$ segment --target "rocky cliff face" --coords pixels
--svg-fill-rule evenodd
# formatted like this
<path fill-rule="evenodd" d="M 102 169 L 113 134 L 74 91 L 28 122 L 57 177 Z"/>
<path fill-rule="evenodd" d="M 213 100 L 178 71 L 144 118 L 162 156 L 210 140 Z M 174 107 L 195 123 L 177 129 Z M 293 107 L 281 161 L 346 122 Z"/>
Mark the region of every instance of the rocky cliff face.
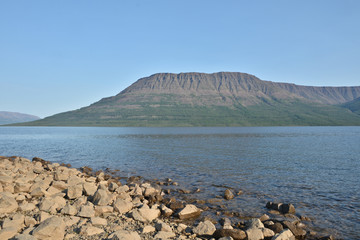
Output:
<path fill-rule="evenodd" d="M 136 93 L 146 94 L 151 93 L 156 94 L 166 94 L 207 96 L 211 95 L 216 96 L 224 96 L 243 100 L 245 105 L 249 105 L 259 103 L 255 98 L 265 98 L 284 99 L 295 98 L 327 104 L 341 104 L 352 100 L 360 96 L 360 87 L 320 87 L 302 86 L 286 83 L 279 83 L 267 81 L 263 81 L 252 75 L 244 73 L 232 72 L 221 72 L 213 74 L 195 73 L 182 73 L 178 74 L 166 73 L 155 74 L 149 77 L 143 78 L 139 80 L 123 91 L 117 96 L 121 96 L 125 94 Z"/>

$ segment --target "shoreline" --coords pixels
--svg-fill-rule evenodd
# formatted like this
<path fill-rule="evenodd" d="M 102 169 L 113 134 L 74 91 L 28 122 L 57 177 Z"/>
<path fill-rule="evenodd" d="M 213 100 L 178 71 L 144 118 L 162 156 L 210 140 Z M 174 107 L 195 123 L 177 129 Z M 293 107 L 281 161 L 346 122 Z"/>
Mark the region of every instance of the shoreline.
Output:
<path fill-rule="evenodd" d="M 240 239 L 296 239 L 335 239 L 331 236 L 320 236 L 307 226 L 308 218 L 296 215 L 295 207 L 291 204 L 267 203 L 268 213 L 258 217 L 246 217 L 238 215 L 234 212 L 228 212 L 222 206 L 222 201 L 231 201 L 237 194 L 231 189 L 226 189 L 223 196 L 212 199 L 202 200 L 191 198 L 191 191 L 173 187 L 179 185 L 170 179 L 153 181 L 145 180 L 141 177 L 124 177 L 116 176 L 116 171 L 112 170 L 92 172 L 92 168 L 86 167 L 76 169 L 67 164 L 52 163 L 36 157 L 32 161 L 19 157 L 0 157 L 0 219 L 2 226 L 0 233 L 0 239 L 63 239 Z"/>

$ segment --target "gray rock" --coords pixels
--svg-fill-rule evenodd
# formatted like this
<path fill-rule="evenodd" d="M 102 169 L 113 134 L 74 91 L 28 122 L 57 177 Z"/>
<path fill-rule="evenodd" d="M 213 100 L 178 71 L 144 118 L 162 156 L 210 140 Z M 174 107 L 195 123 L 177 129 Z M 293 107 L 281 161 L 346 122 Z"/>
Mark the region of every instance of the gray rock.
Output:
<path fill-rule="evenodd" d="M 83 193 L 83 185 L 81 184 L 73 184 L 75 185 L 70 185 L 67 190 L 67 197 L 70 199 L 75 199 L 81 197 Z"/>

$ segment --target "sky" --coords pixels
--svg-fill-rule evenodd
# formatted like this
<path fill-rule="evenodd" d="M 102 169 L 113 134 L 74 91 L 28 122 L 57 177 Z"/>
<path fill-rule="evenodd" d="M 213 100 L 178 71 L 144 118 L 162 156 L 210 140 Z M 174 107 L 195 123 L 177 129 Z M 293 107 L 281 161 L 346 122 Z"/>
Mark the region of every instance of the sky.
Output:
<path fill-rule="evenodd" d="M 44 0 L 0 0 L 0 111 L 22 112 L 43 117 L 87 106 L 103 98 L 115 95 L 139 79 L 160 72 L 201 72 L 210 73 L 223 71 L 242 72 L 253 74 L 263 80 L 318 86 L 360 86 L 360 1 L 356 0 L 252 0 L 226 0 L 222 1 L 206 0 L 108 0 L 104 1 L 82 0 L 56 0 L 52 1 Z"/>

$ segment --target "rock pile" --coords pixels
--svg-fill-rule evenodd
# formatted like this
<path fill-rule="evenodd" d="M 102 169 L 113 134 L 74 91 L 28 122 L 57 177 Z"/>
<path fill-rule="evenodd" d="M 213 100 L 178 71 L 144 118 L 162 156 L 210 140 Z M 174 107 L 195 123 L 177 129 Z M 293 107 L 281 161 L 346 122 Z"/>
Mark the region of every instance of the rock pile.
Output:
<path fill-rule="evenodd" d="M 271 239 L 291 239 L 307 237 L 307 232 L 299 219 L 292 221 L 283 221 L 271 219 L 266 215 L 258 219 L 252 219 L 243 223 L 233 224 L 226 218 L 220 223 L 206 219 L 199 221 L 188 221 L 200 216 L 203 210 L 192 204 L 188 204 L 166 196 L 164 192 L 159 186 L 146 182 L 136 182 L 136 178 L 130 178 L 127 183 L 123 184 L 117 179 L 100 172 L 94 175 L 90 169 L 85 167 L 80 170 L 35 158 L 31 161 L 20 157 L 0 157 L 0 239 L 54 239 L 124 239 L 128 240 L 153 239 L 246 239 L 250 240 Z M 293 206 L 280 205 L 281 209 L 291 212 Z"/>

